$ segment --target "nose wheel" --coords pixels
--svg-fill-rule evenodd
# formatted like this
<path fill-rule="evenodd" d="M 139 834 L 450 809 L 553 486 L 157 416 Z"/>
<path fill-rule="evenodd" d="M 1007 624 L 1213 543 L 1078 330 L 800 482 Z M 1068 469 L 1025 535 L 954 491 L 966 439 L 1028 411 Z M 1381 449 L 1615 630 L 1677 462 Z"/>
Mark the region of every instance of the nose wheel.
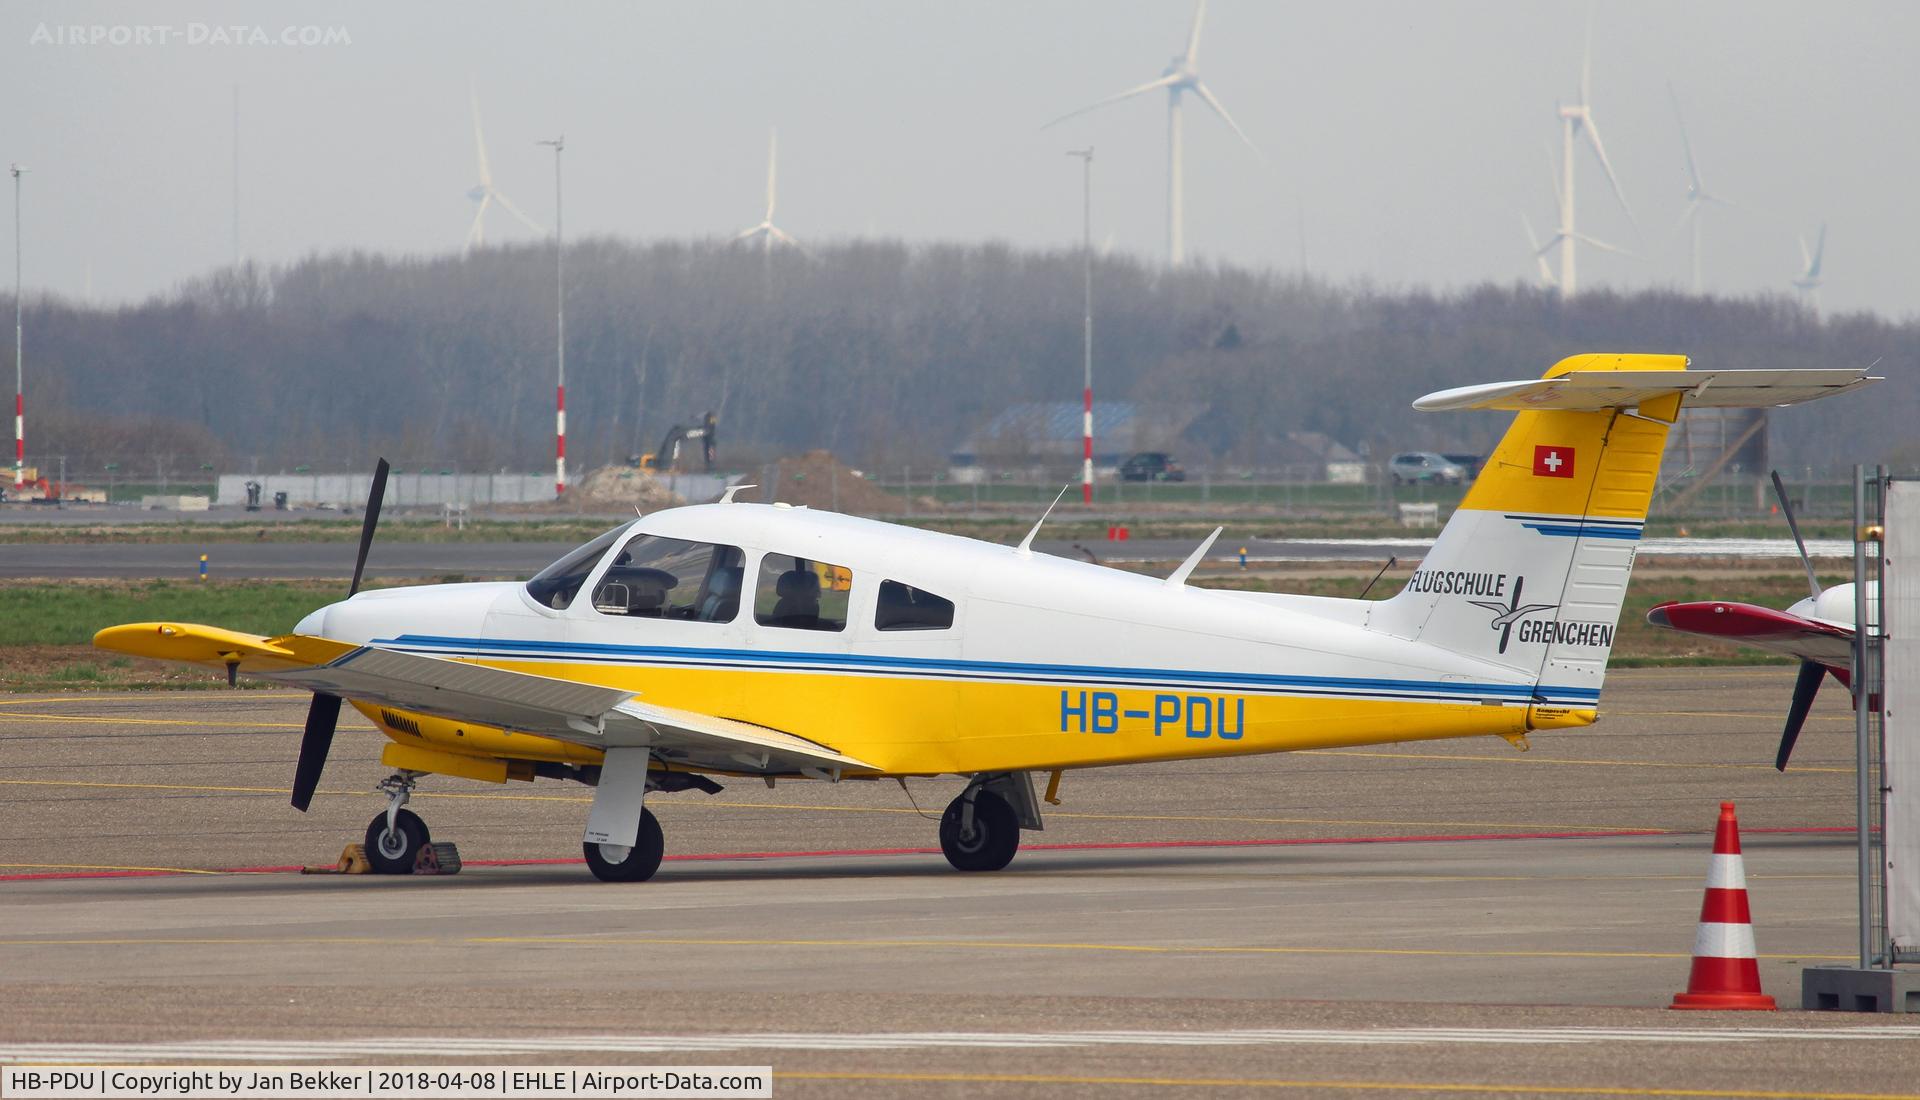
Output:
<path fill-rule="evenodd" d="M 369 824 L 365 840 L 365 852 L 370 868 L 378 874 L 411 874 L 415 869 L 421 850 L 432 842 L 425 820 L 409 810 L 397 809 L 390 825 L 388 813 L 378 814 Z"/>
<path fill-rule="evenodd" d="M 378 874 L 412 874 L 422 849 L 431 843 L 430 831 L 422 818 L 405 808 L 419 773 L 401 770 L 382 781 L 377 788 L 388 796 L 388 807 L 370 822 L 366 833 L 364 849 L 370 869 Z"/>

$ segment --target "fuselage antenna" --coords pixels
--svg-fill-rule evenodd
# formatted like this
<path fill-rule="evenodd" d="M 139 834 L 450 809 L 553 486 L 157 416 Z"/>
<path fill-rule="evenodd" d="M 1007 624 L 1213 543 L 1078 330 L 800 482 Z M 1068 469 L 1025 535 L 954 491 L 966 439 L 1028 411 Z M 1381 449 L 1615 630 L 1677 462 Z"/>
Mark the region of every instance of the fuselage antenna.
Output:
<path fill-rule="evenodd" d="M 1016 554 L 1029 558 L 1032 554 L 1032 544 L 1051 512 L 1071 487 L 1072 483 L 1065 485 L 1034 526 L 1023 539 L 1016 549 Z"/>

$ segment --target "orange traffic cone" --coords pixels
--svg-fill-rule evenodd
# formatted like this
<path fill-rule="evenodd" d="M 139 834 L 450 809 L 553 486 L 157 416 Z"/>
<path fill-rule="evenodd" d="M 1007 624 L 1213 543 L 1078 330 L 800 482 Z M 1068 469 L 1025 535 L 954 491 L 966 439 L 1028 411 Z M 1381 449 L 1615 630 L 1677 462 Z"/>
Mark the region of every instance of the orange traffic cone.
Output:
<path fill-rule="evenodd" d="M 1734 803 L 1722 802 L 1687 990 L 1674 998 L 1671 1009 L 1778 1010 L 1774 999 L 1762 992 L 1760 981 Z"/>

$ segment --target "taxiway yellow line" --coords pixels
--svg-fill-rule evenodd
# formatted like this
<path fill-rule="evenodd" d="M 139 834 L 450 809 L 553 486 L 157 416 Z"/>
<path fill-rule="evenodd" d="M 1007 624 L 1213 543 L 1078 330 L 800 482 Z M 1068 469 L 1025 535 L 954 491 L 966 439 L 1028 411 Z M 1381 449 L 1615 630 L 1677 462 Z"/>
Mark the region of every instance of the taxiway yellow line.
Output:
<path fill-rule="evenodd" d="M 124 691 L 108 694 L 88 694 L 49 696 L 42 698 L 16 699 L 0 699 L 0 707 L 31 705 L 55 705 L 75 703 L 122 701 L 151 696 L 158 693 L 138 691 Z M 308 693 L 257 693 L 249 692 L 243 697 L 249 700 L 292 700 L 309 698 Z M 194 692 L 196 696 L 208 694 L 205 692 Z M 180 693 L 169 693 L 177 697 Z"/>
<path fill-rule="evenodd" d="M 190 726 L 204 728 L 283 729 L 304 729 L 303 723 L 268 722 L 264 721 L 245 722 L 190 719 L 170 719 L 35 713 L 8 711 L 0 711 L 0 717 L 9 720 L 23 720 L 67 723 L 138 726 Z"/>
<path fill-rule="evenodd" d="M 1108 1085 L 1211 1089 L 1229 1088 L 1310 1091 L 1381 1091 L 1414 1093 L 1691 1098 L 1719 1100 L 1920 1100 L 1920 1093 L 1882 1093 L 1808 1092 L 1799 1091 L 1559 1085 L 1476 1082 L 1395 1082 L 1261 1078 L 1162 1077 L 1040 1074 L 834 1072 L 777 1070 L 775 1080 L 797 1080 L 947 1084 L 1041 1084 L 1075 1086 Z"/>
<path fill-rule="evenodd" d="M 1336 749 L 1296 750 L 1297 755 L 1362 757 L 1432 761 L 1461 761 L 1543 765 L 1716 770 L 1750 770 L 1775 771 L 1774 765 L 1761 763 L 1733 763 L 1567 759 L 1522 755 L 1484 755 L 1388 752 Z M 1795 773 L 1854 773 L 1852 768 L 1796 766 L 1791 770 Z"/>
<path fill-rule="evenodd" d="M 172 867 L 103 865 L 52 863 L 0 863 L 0 869 L 52 870 L 57 871 L 117 871 L 153 872 L 203 875 L 222 875 L 228 873 L 216 870 Z"/>
<path fill-rule="evenodd" d="M 505 936 L 464 938 L 460 943 L 493 945 L 618 946 L 819 947 L 1060 952 L 1185 955 L 1286 955 L 1545 959 L 1691 959 L 1690 952 L 1645 952 L 1557 950 L 1486 950 L 1311 946 L 1124 944 L 942 940 L 698 938 L 684 937 L 629 937 Z M 1855 955 L 1793 954 L 1760 954 L 1758 958 L 1781 960 L 1845 960 Z"/>

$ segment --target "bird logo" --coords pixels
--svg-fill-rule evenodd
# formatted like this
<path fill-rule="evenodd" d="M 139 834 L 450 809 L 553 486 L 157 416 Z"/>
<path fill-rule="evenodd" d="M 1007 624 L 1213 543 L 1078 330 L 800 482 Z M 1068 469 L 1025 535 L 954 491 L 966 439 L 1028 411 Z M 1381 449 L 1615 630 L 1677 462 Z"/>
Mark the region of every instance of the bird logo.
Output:
<path fill-rule="evenodd" d="M 1473 600 L 1468 602 L 1492 613 L 1494 617 L 1490 624 L 1490 629 L 1501 631 L 1501 636 L 1497 652 L 1504 654 L 1509 644 L 1513 624 L 1525 616 L 1533 613 L 1556 609 L 1558 604 L 1520 604 L 1525 576 L 1517 576 L 1515 582 L 1511 602 L 1505 605 L 1496 601 Z"/>

